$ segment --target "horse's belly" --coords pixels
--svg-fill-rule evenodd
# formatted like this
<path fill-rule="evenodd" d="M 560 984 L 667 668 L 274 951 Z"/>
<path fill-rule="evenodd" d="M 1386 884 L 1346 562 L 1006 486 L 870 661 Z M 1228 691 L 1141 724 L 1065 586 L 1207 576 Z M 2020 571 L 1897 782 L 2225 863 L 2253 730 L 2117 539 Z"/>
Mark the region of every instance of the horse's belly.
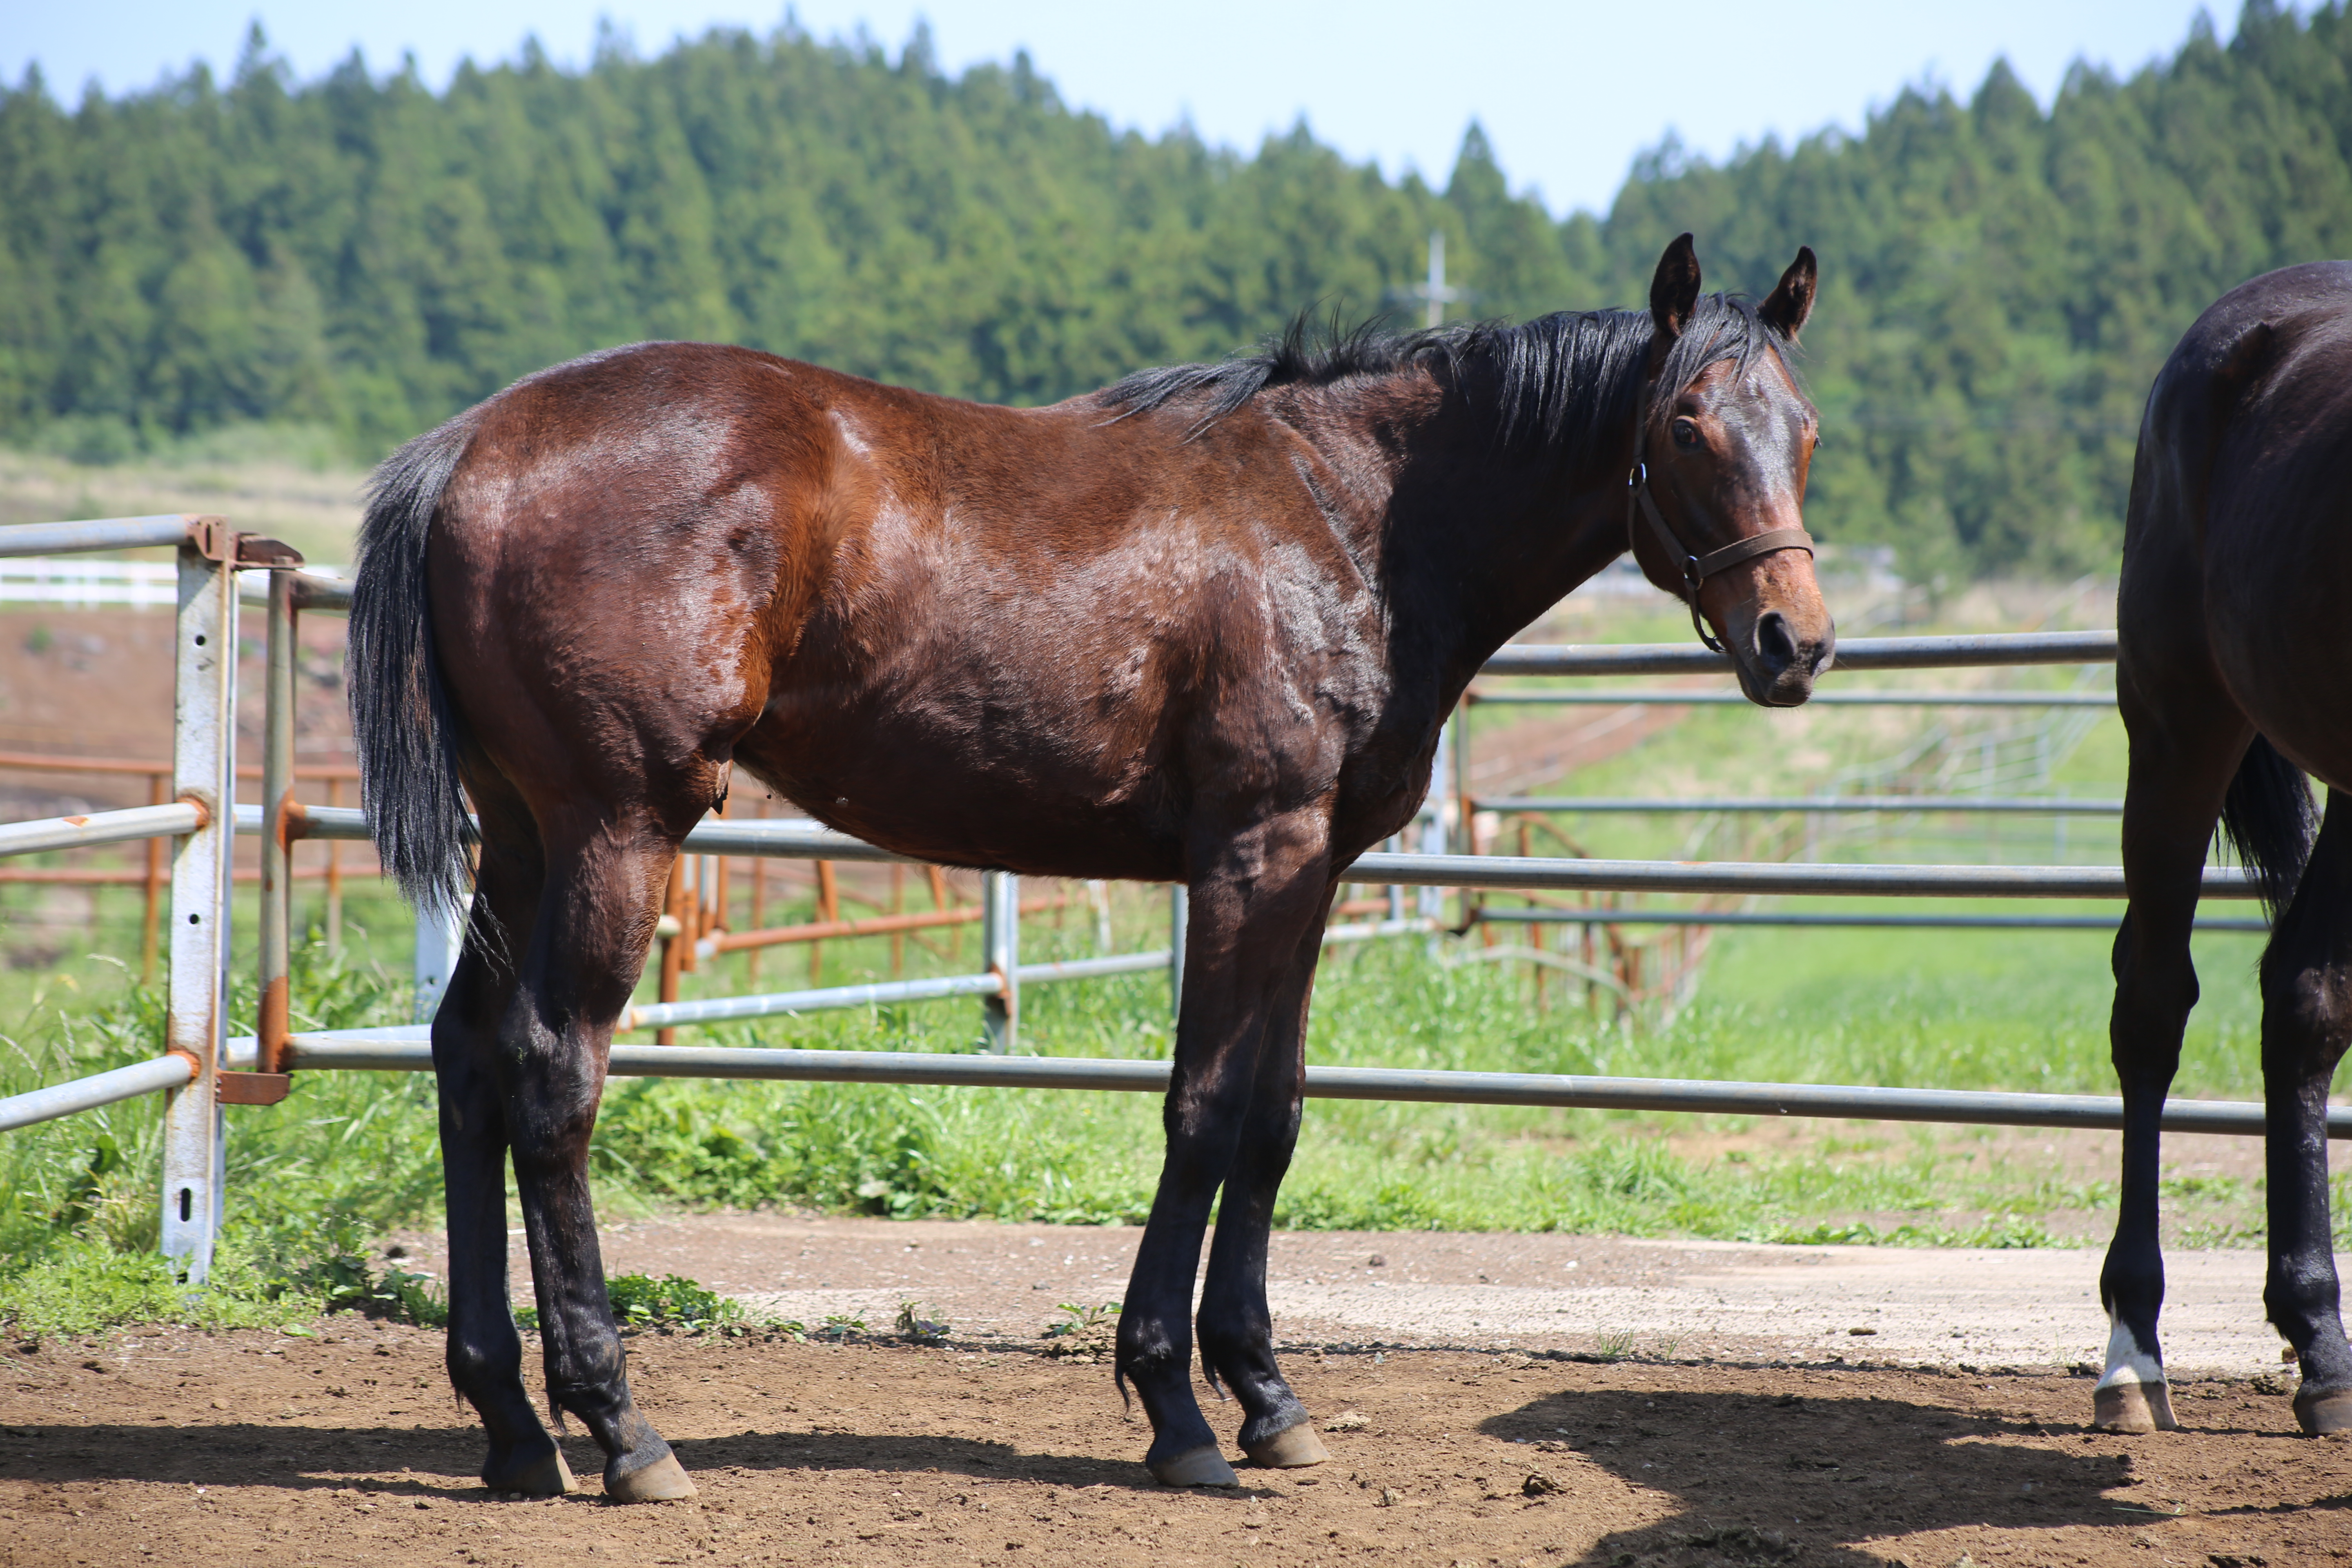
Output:
<path fill-rule="evenodd" d="M 1011 869 L 1033 876 L 1171 880 L 1181 874 L 1179 829 L 1163 799 L 1161 776 L 1142 757 L 1104 757 L 1099 747 L 1039 745 L 1034 739 L 884 719 L 867 723 L 758 725 L 737 748 L 742 765 L 821 822 L 901 854 L 939 864 Z"/>

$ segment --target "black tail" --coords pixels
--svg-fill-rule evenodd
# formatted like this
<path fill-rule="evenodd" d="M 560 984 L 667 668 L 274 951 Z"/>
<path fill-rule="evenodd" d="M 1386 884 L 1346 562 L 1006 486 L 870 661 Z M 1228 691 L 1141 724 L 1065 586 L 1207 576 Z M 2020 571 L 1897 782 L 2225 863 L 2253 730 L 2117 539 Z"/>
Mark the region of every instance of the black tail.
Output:
<path fill-rule="evenodd" d="M 431 630 L 425 564 L 427 539 L 444 492 L 473 435 L 474 419 L 465 415 L 404 445 L 380 466 L 371 479 L 350 621 L 346 684 L 360 763 L 362 796 L 382 865 L 421 911 L 462 910 L 469 898 L 471 879 L 464 847 L 472 835 L 457 765 L 462 738 L 440 677 Z"/>
<path fill-rule="evenodd" d="M 2290 903 L 2308 861 L 2318 820 L 2317 809 L 2303 773 L 2258 733 L 2232 779 L 2225 798 L 2221 826 L 2242 864 L 2252 873 L 2273 923 Z"/>

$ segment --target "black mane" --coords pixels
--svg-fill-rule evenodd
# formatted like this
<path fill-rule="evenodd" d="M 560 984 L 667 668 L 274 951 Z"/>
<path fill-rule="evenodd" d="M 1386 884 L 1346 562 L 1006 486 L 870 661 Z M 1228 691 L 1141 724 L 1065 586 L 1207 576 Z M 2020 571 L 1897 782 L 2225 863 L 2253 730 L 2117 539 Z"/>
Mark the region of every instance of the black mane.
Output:
<path fill-rule="evenodd" d="M 1219 362 L 1160 367 L 1130 374 L 1099 395 L 1127 417 L 1202 393 L 1206 402 L 1191 433 L 1197 436 L 1270 387 L 1325 385 L 1435 364 L 1472 395 L 1496 399 L 1498 440 L 1507 447 L 1565 447 L 1572 461 L 1633 416 L 1655 326 L 1647 310 L 1613 310 L 1556 312 L 1524 323 L 1477 322 L 1400 334 L 1382 332 L 1374 322 L 1342 331 L 1335 321 L 1318 333 L 1306 313 L 1295 319 L 1280 337 Z M 1716 363 L 1730 360 L 1743 374 L 1759 352 L 1783 353 L 1784 342 L 1759 319 L 1755 303 L 1741 295 L 1710 295 L 1699 300 L 1691 322 L 1673 345 L 1656 386 L 1668 398 Z M 1637 410 L 1645 422 L 1654 410 Z"/>

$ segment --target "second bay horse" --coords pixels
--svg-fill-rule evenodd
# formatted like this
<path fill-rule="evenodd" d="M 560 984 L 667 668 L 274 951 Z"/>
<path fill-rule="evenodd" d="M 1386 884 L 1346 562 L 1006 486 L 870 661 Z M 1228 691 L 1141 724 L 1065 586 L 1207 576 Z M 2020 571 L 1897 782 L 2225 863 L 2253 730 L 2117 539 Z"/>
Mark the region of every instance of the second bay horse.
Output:
<path fill-rule="evenodd" d="M 536 1285 L 549 1400 L 583 1421 L 604 1450 L 606 1495 L 625 1501 L 690 1496 L 694 1484 L 633 1401 L 604 1284 L 587 1163 L 613 1028 L 642 973 L 678 845 L 742 769 L 824 823 L 919 860 L 1040 876 L 1184 882 L 1191 910 L 1162 1170 L 1118 1326 L 1117 1375 L 1150 1417 L 1150 1472 L 1168 1485 L 1235 1483 L 1192 1386 L 1191 1295 L 1213 1202 L 1224 1193 L 1197 1320 L 1202 1370 L 1240 1401 L 1239 1447 L 1260 1465 L 1313 1464 L 1325 1450 L 1275 1360 L 1265 1283 L 1269 1222 L 1300 1123 L 1305 1021 L 1327 913 L 1351 861 L 1411 820 L 1426 791 L 1441 727 L 1481 664 L 1507 639 L 1630 546 L 1652 581 L 1685 597 L 1759 705 L 1802 703 L 1833 648 L 1800 514 L 1818 422 L 1785 361 L 1815 297 L 1815 258 L 1803 250 L 1762 302 L 1706 294 L 1689 235 L 1665 249 L 1646 308 L 1307 344 L 1302 334 L 1228 362 L 1154 371 L 1053 406 L 1022 411 L 921 395 L 745 349 L 661 342 L 604 352 L 532 375 L 406 446 L 379 470 L 364 524 L 348 670 L 366 796 L 383 862 L 424 904 L 467 898 L 467 796 L 480 818 L 466 948 L 432 1028 L 450 1233 L 448 1373 L 488 1431 L 484 1481 L 498 1490 L 551 1495 L 573 1482 L 525 1389 L 507 1287 L 504 1161 L 512 1158 Z"/>
<path fill-rule="evenodd" d="M 2274 916 L 2260 970 L 2269 1264 L 2263 1301 L 2302 1369 L 2293 1409 L 2306 1434 L 2352 1434 L 2352 1351 L 2343 1328 L 2329 1212 L 2327 1118 L 2332 1075 L 2352 1038 L 2352 671 L 2341 602 L 2352 580 L 2352 262 L 2298 265 L 2260 277 L 2226 294 L 2192 325 L 2159 373 L 2145 408 L 2129 501 L 2118 601 L 2118 695 L 2130 748 L 2121 852 L 2130 903 L 2114 948 L 2113 1055 L 2126 1105 L 2120 1219 L 2100 1279 L 2112 1329 L 2094 1417 L 2105 1428 L 2144 1431 L 2175 1426 L 2156 1327 L 2165 1289 L 2158 1227 L 2159 1119 L 2199 989 L 2189 945 L 2203 867 L 2218 820 L 2237 846 Z M 2305 773 L 2326 785 L 2326 810 L 2317 821 Z"/>

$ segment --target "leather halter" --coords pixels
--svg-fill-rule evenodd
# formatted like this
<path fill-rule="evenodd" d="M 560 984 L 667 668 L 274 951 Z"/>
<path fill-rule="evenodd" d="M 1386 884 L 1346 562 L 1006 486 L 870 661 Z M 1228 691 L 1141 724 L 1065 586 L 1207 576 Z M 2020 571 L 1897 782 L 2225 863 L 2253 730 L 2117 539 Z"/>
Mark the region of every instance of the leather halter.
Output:
<path fill-rule="evenodd" d="M 1797 548 L 1811 555 L 1813 541 L 1802 527 L 1777 529 L 1746 537 L 1701 556 L 1691 552 L 1677 538 L 1650 494 L 1646 467 L 1637 444 L 1636 458 L 1628 475 L 1628 542 L 1631 549 L 1635 512 L 1645 518 L 1672 559 L 1682 563 L 1683 577 L 1680 591 L 1690 610 L 1694 627 L 1704 646 L 1717 654 L 1727 652 L 1707 629 L 1700 614 L 1699 591 L 1706 579 L 1733 565 L 1761 555 Z"/>

